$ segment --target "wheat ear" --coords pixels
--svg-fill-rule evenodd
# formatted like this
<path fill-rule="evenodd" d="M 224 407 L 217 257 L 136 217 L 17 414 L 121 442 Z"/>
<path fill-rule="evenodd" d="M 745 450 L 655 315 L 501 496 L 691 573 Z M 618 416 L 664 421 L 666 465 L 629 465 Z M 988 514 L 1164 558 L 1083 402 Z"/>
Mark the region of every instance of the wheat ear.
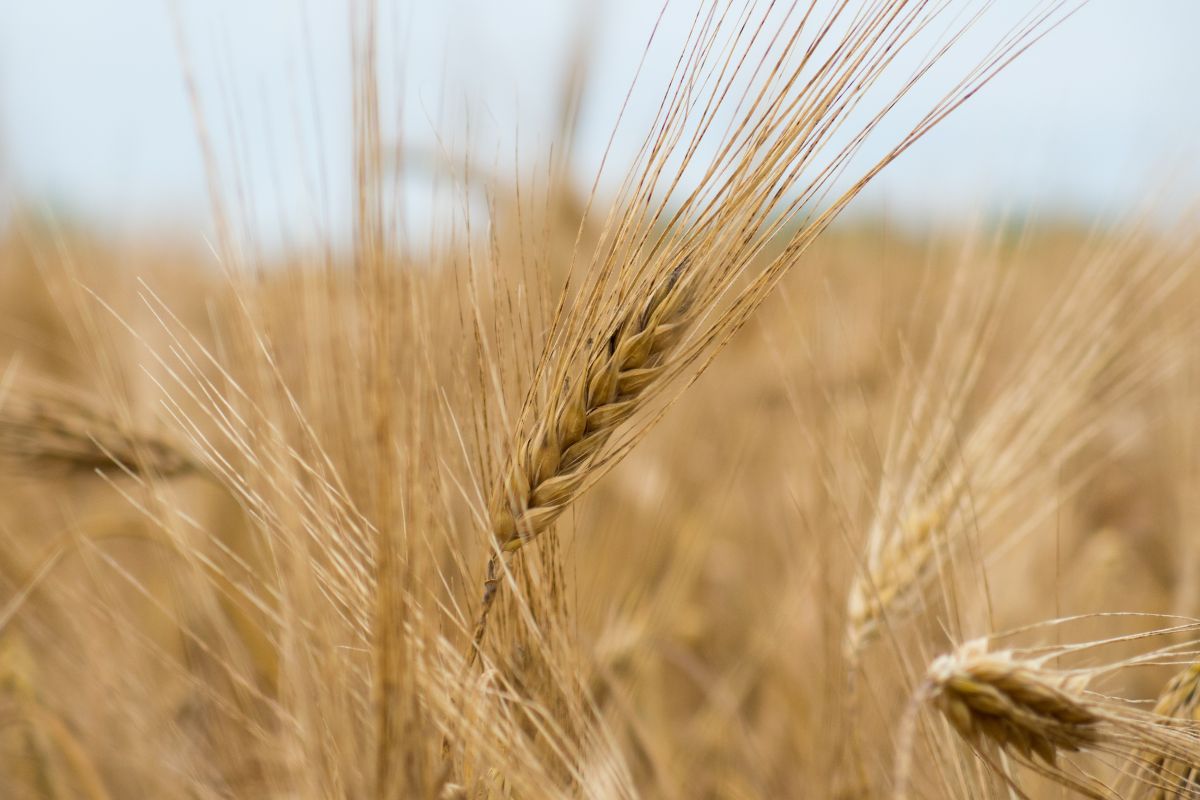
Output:
<path fill-rule="evenodd" d="M 614 200 L 581 291 L 562 295 L 508 458 L 489 496 L 490 529 L 496 543 L 487 565 L 482 607 L 474 632 L 471 659 L 476 656 L 507 559 L 551 525 L 585 486 L 620 456 L 622 449 L 612 434 L 627 423 L 630 443 L 647 431 L 655 419 L 648 396 L 671 375 L 695 379 L 840 212 L 882 170 L 989 81 L 1059 18 L 1060 2 L 1031 15 L 995 45 L 968 76 L 956 83 L 878 160 L 867 160 L 857 178 L 842 190 L 840 180 L 872 132 L 971 25 L 950 23 L 955 34 L 935 48 L 912 76 L 848 138 L 841 129 L 876 82 L 889 73 L 898 53 L 909 47 L 951 4 L 897 1 L 862 6 L 839 2 L 822 25 L 811 24 L 811 9 L 796 16 L 770 3 L 735 12 L 718 2 L 703 3 L 650 130 Z M 641 428 L 626 421 L 645 409 Z M 664 412 L 671 399 L 653 408 Z"/>
<path fill-rule="evenodd" d="M 1049 765 L 1054 767 L 1058 751 L 1076 752 L 1098 743 L 1100 718 L 1082 695 L 1087 676 L 1049 670 L 1032 663 L 1014 659 L 1009 651 L 988 652 L 986 640 L 975 640 L 934 660 L 927 673 L 926 690 L 933 703 L 962 737 L 977 747 L 989 741 L 1003 750 L 1012 750 L 1030 760 L 1034 753 Z"/>
<path fill-rule="evenodd" d="M 1138 760 L 1147 765 L 1148 774 L 1143 784 L 1149 789 L 1145 796 L 1149 800 L 1164 800 L 1189 797 L 1200 797 L 1200 765 L 1159 755 L 1147 754 Z M 1195 662 L 1171 678 L 1159 696 L 1153 712 L 1160 717 L 1182 720 L 1184 725 L 1191 725 L 1200 720 L 1200 662 Z"/>
<path fill-rule="evenodd" d="M 1151 649 L 1136 656 L 1113 661 L 1089 659 L 1087 667 L 1058 670 L 1045 666 L 1050 659 L 1070 657 L 1116 644 L 1197 630 L 1195 623 L 1067 645 L 989 652 L 989 639 L 976 639 L 932 661 L 915 700 L 929 703 L 939 709 L 954 730 L 973 747 L 978 755 L 1012 787 L 1016 778 L 1003 760 L 1009 754 L 1036 772 L 1084 796 L 1096 798 L 1196 798 L 1195 766 L 1200 763 L 1200 727 L 1195 720 L 1200 682 L 1200 666 L 1187 669 L 1167 685 L 1154 712 L 1141 709 L 1136 701 L 1088 690 L 1089 683 L 1132 667 L 1156 664 L 1178 657 L 1185 647 L 1194 654 L 1195 641 Z M 900 788 L 907 786 L 907 771 L 897 770 Z M 901 750 L 901 766 L 910 765 L 909 750 Z M 1055 625 L 1084 617 L 1051 621 Z"/>
<path fill-rule="evenodd" d="M 520 443 L 505 469 L 490 504 L 490 524 L 496 547 L 487 564 L 481 611 L 475 627 L 470 658 L 472 663 L 486 631 L 487 620 L 497 595 L 504 564 L 523 546 L 549 528 L 581 491 L 594 460 L 615 431 L 636 412 L 647 389 L 663 375 L 670 353 L 688 326 L 691 307 L 685 263 L 675 269 L 644 304 L 626 313 L 617 321 L 607 339 L 594 345 L 587 367 L 575 387 L 566 386 L 551 406 L 551 413 Z"/>
<path fill-rule="evenodd" d="M 89 404 L 61 398 L 38 398 L 19 401 L 11 400 L 0 407 L 0 457 L 38 467 L 53 468 L 69 472 L 119 472 L 131 475 L 153 474 L 162 477 L 175 477 L 203 471 L 197 461 L 179 447 L 152 433 L 131 428 Z"/>

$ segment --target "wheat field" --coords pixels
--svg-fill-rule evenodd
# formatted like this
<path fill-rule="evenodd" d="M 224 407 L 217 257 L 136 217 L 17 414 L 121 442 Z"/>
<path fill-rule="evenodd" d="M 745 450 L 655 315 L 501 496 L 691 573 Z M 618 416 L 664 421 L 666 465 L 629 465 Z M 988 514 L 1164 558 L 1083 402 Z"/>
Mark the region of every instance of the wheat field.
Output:
<path fill-rule="evenodd" d="M 1056 798 L 1200 798 L 1200 355 L 1193 304 L 1200 302 L 1200 227 L 1190 206 L 1087 226 L 1032 218 L 918 232 L 876 220 L 835 223 L 868 183 L 964 102 L 986 102 L 988 84 L 1029 47 L 1050 47 L 1075 6 L 1038 2 L 986 48 L 967 35 L 990 3 L 870 0 L 828 3 L 698 2 L 674 63 L 650 130 L 616 131 L 639 144 L 629 162 L 604 165 L 612 180 L 579 188 L 556 167 L 527 181 L 451 163 L 446 181 L 464 200 L 416 244 L 389 181 L 373 5 L 354 5 L 352 235 L 278 253 L 248 246 L 237 206 L 227 203 L 204 98 L 191 97 L 212 189 L 215 236 L 206 250 L 166 236 L 133 241 L 21 209 L 0 232 L 0 796 L 7 798 Z M 894 137 L 884 122 L 927 83 L 937 90 Z"/>

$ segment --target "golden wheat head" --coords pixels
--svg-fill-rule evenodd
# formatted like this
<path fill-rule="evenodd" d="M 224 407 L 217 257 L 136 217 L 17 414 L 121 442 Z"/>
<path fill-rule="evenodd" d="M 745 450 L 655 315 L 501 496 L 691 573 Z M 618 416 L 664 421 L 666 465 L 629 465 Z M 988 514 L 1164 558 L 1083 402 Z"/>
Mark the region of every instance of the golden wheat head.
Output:
<path fill-rule="evenodd" d="M 931 700 L 961 736 L 976 747 L 989 742 L 1003 750 L 1012 750 L 1029 760 L 1035 754 L 1052 767 L 1059 751 L 1076 752 L 1098 743 L 1100 718 L 1081 695 L 1087 678 L 1052 671 L 1014 659 L 1009 652 L 988 652 L 986 641 L 976 640 L 934 660 L 926 674 Z"/>
<path fill-rule="evenodd" d="M 685 264 L 675 269 L 643 305 L 620 319 L 611 334 L 596 346 L 577 386 L 564 388 L 544 422 L 517 448 L 491 501 L 491 530 L 499 551 L 489 559 L 480 616 L 473 636 L 476 647 L 481 642 L 500 581 L 500 558 L 510 556 L 549 527 L 576 497 L 587 479 L 594 458 L 616 430 L 637 411 L 642 394 L 661 377 L 671 351 L 686 328 L 689 308 Z"/>

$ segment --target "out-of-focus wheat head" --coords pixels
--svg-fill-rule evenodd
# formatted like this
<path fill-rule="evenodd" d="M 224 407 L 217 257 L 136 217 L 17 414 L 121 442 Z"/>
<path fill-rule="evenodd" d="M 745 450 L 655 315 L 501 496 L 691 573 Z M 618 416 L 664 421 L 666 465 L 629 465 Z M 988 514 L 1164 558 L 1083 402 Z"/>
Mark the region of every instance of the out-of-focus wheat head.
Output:
<path fill-rule="evenodd" d="M 1136 766 L 1145 770 L 1143 792 L 1137 796 L 1155 800 L 1181 800 L 1188 798 L 1200 797 L 1200 769 L 1195 761 L 1190 762 L 1171 759 L 1151 753 L 1143 755 L 1144 763 Z M 1184 725 L 1194 727 L 1200 720 L 1200 662 L 1188 666 L 1171 678 L 1164 688 L 1154 708 L 1154 713 L 1163 717 L 1182 720 Z"/>
<path fill-rule="evenodd" d="M 17 394 L 10 392 L 0 396 L 0 455 L 13 462 L 16 468 L 65 471 L 143 473 L 169 478 L 198 472 L 199 466 L 193 458 L 178 446 L 150 432 L 128 429 L 121 421 L 103 413 L 96 405 L 72 398 L 64 393 Z"/>
<path fill-rule="evenodd" d="M 865 540 L 865 554 L 848 592 L 846 652 L 852 663 L 885 626 L 898 624 L 924 601 L 923 592 L 945 576 L 964 543 L 1020 504 L 1023 498 L 1098 436 L 1105 416 L 1131 397 L 1158 384 L 1175 363 L 1176 339 L 1139 335 L 1177 286 L 1186 260 L 1183 249 L 1156 243 L 1147 231 L 1135 231 L 1122 239 L 1085 248 L 1023 343 L 1023 356 L 979 410 L 967 411 L 980 392 L 977 382 L 988 357 L 1006 290 L 998 279 L 1001 261 L 984 253 L 966 257 L 972 268 L 961 273 L 948 301 L 930 354 L 919 374 L 907 376 L 910 397 L 902 397 L 893 415 L 874 514 Z M 1009 547 L 1059 507 L 1061 496 L 1026 504 L 1018 527 L 992 543 L 995 548 Z"/>

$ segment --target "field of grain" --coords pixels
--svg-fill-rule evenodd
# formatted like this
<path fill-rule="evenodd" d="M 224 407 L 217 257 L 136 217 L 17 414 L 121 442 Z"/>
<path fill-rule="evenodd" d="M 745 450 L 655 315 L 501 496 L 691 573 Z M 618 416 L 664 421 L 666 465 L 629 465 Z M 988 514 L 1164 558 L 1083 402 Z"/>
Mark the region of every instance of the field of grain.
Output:
<path fill-rule="evenodd" d="M 216 237 L 207 251 L 165 236 L 136 241 L 18 209 L 0 232 L 0 796 L 7 798 L 924 798 L 1200 798 L 1200 363 L 1194 307 L 1200 300 L 1200 225 L 1181 208 L 1095 225 L 1001 220 L 920 233 L 875 219 L 834 225 L 838 211 L 910 144 L 904 137 L 862 165 L 842 125 L 871 132 L 894 96 L 872 94 L 928 29 L 952 41 L 970 3 L 846 2 L 830 20 L 759 4 L 702 3 L 655 122 L 633 163 L 606 167 L 627 178 L 590 192 L 563 179 L 512 183 L 455 170 L 462 194 L 487 200 L 418 246 L 401 234 L 393 187 L 378 177 L 384 158 L 370 14 L 360 25 L 354 71 L 355 192 L 349 241 L 270 252 L 244 246 L 236 210 L 213 199 Z M 1061 17 L 1052 2 L 952 80 L 911 136 L 923 135 Z"/>

